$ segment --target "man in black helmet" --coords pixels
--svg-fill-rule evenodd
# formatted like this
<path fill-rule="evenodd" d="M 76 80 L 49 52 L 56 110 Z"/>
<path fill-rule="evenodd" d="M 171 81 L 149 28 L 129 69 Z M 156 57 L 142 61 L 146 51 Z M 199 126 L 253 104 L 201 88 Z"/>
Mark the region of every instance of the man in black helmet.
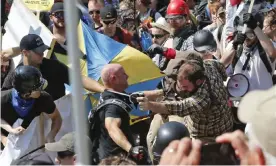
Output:
<path fill-rule="evenodd" d="M 153 160 L 155 165 L 157 165 L 164 150 L 171 142 L 175 140 L 179 140 L 185 137 L 190 137 L 189 131 L 188 130 L 183 123 L 175 122 L 167 122 L 160 127 L 157 134 L 156 139 L 153 146 L 153 154 L 154 158 Z"/>
<path fill-rule="evenodd" d="M 6 91 L 2 91 L 1 96 L 1 140 L 4 146 L 6 145 L 7 137 L 9 133 L 14 134 L 22 134 L 27 128 L 34 118 L 38 116 L 43 112 L 49 115 L 49 116 L 52 121 L 51 131 L 49 133 L 46 138 L 46 142 L 54 142 L 54 139 L 60 128 L 62 123 L 61 117 L 51 96 L 43 90 L 47 87 L 47 80 L 43 79 L 41 74 L 37 68 L 30 66 L 19 66 L 15 71 L 13 83 L 14 88 Z M 22 119 L 23 121 L 20 127 L 14 128 L 12 127 L 18 119 Z"/>

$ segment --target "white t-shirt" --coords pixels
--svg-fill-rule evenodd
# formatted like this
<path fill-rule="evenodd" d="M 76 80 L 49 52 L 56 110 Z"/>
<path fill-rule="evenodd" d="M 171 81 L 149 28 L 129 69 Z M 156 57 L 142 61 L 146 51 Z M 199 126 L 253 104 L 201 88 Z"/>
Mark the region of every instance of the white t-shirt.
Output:
<path fill-rule="evenodd" d="M 152 12 L 152 8 L 151 10 L 150 8 L 146 14 L 141 14 L 140 12 L 139 16 L 140 14 L 140 21 L 142 22 L 147 19 L 148 19 L 149 16 L 150 18 L 150 13 Z M 162 17 L 162 16 L 159 12 L 155 12 L 155 21 L 159 19 L 158 18 Z"/>
<path fill-rule="evenodd" d="M 260 57 L 259 54 L 258 48 L 256 47 L 251 54 L 251 57 L 247 66 L 245 70 L 242 70 L 243 65 L 244 65 L 247 58 L 247 57 L 243 52 L 236 65 L 234 70 L 234 74 L 241 73 L 243 74 L 249 79 L 250 87 L 249 91 L 254 90 L 265 90 L 271 88 L 273 85 L 272 79 L 272 75 L 274 71 L 272 73 L 268 73 L 267 69 Z M 272 62 L 270 63 L 273 70 L 274 68 L 275 70 L 275 59 L 274 62 Z M 269 61 L 270 61 L 270 57 L 268 57 Z"/>

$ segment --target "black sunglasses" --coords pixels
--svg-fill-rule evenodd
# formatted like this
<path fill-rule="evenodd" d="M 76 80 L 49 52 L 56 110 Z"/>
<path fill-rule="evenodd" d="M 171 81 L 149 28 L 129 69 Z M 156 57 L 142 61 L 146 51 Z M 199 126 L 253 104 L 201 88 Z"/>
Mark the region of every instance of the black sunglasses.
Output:
<path fill-rule="evenodd" d="M 103 21 L 104 24 L 107 25 L 116 23 L 117 20 L 115 19 L 116 20 L 108 21 Z"/>
<path fill-rule="evenodd" d="M 90 13 L 88 14 L 92 15 L 96 14 L 100 14 L 100 10 L 96 10 L 92 11 L 94 10 L 88 12 Z"/>
<path fill-rule="evenodd" d="M 152 38 L 160 39 L 161 38 L 165 36 L 165 34 L 151 34 Z"/>
<path fill-rule="evenodd" d="M 64 18 L 64 12 L 58 12 L 51 14 L 57 18 Z"/>

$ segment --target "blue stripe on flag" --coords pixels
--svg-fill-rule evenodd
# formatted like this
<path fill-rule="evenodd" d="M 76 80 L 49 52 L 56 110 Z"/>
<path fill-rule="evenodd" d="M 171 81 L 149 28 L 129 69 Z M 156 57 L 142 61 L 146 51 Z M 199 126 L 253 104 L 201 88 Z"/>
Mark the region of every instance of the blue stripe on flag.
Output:
<path fill-rule="evenodd" d="M 82 22 L 82 28 L 85 42 L 84 40 L 87 56 L 87 61 L 88 75 L 89 77 L 94 79 L 95 80 L 99 80 L 101 71 L 104 65 L 108 64 L 115 57 L 126 47 L 126 45 L 118 42 L 105 35 L 99 33 L 93 30 L 92 29 Z"/>

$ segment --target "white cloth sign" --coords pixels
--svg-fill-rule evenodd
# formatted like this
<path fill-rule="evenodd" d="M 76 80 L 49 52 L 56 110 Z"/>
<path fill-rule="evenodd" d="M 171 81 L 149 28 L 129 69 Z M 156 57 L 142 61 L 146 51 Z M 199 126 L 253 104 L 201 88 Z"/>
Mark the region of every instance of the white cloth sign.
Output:
<path fill-rule="evenodd" d="M 41 146 L 40 139 L 40 133 L 39 129 L 40 125 L 39 117 L 36 117 L 31 123 L 24 133 L 21 135 L 15 135 L 9 134 L 7 144 L 5 148 L 0 156 L 1 165 L 10 165 L 12 161 L 16 159 Z M 72 114 L 71 109 L 72 107 L 71 94 L 64 96 L 56 101 L 55 102 L 56 106 L 60 113 L 63 120 L 61 128 L 57 135 L 56 134 L 55 140 L 58 141 L 61 137 L 67 133 L 71 132 L 75 129 L 74 128 L 72 120 Z M 47 115 L 44 116 L 45 120 L 45 125 L 44 132 L 45 138 L 49 132 L 51 128 L 51 119 L 49 119 Z M 22 119 L 18 119 L 13 126 L 13 127 L 17 127 L 21 125 L 22 121 Z M 54 163 L 55 153 L 47 152 L 48 154 L 51 158 Z M 37 151 L 37 153 L 41 153 L 41 151 Z"/>

